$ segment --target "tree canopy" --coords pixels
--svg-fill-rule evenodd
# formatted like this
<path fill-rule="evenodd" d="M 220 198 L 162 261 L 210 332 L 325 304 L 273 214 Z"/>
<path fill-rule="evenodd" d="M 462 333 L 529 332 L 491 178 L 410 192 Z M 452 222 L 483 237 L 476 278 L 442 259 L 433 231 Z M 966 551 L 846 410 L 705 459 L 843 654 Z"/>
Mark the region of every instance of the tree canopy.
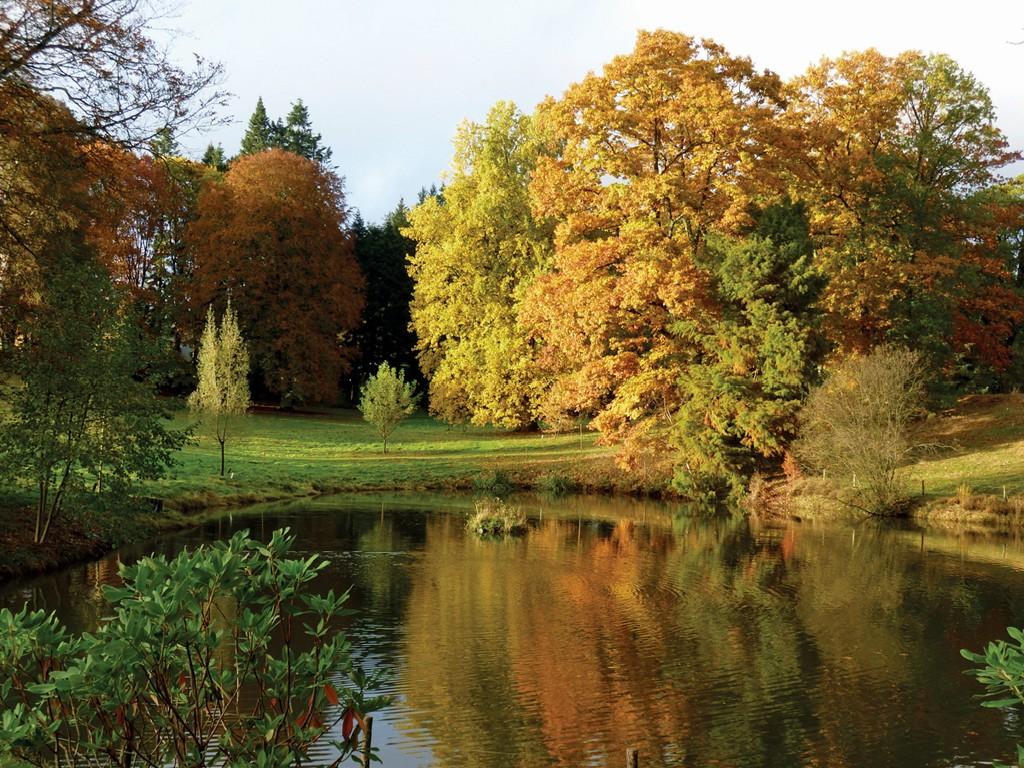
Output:
<path fill-rule="evenodd" d="M 634 52 L 614 58 L 603 70 L 570 87 L 561 99 L 544 102 L 538 116 L 559 144 L 558 156 L 541 158 L 530 187 L 535 212 L 556 221 L 553 268 L 530 288 L 523 314 L 541 344 L 540 360 L 555 379 L 544 406 L 549 419 L 568 411 L 594 413 L 594 424 L 606 437 L 634 446 L 663 443 L 671 416 L 680 404 L 677 371 L 695 356 L 693 344 L 671 330 L 675 322 L 699 322 L 712 308 L 709 276 L 698 263 L 711 229 L 729 233 L 750 221 L 745 209 L 768 173 L 773 120 L 781 110 L 781 82 L 775 75 L 757 71 L 749 59 L 733 56 L 716 44 L 665 31 L 639 34 Z"/>
<path fill-rule="evenodd" d="M 430 408 L 447 420 L 497 424 L 518 429 L 534 421 L 534 400 L 540 393 L 532 343 L 519 322 L 518 310 L 525 288 L 547 263 L 550 251 L 550 227 L 531 213 L 527 184 L 544 145 L 529 118 L 508 102 L 493 106 L 484 124 L 463 123 L 456 137 L 454 162 L 442 195 L 427 195 L 409 214 L 409 227 L 403 231 L 417 243 L 408 263 L 414 284 L 411 313 L 421 368 L 430 382 Z"/>
<path fill-rule="evenodd" d="M 308 109 L 300 98 L 294 102 L 284 121 L 270 119 L 260 96 L 250 119 L 240 147 L 240 155 L 251 155 L 273 148 L 282 149 L 322 164 L 329 164 L 333 150 L 321 144 L 321 134 L 313 132 L 312 124 Z"/>
<path fill-rule="evenodd" d="M 198 198 L 198 217 L 189 228 L 189 239 L 195 254 L 195 273 L 189 289 L 192 306 L 202 314 L 212 304 L 219 313 L 230 299 L 238 315 L 238 322 L 266 391 L 287 403 L 334 401 L 342 373 L 349 367 L 353 352 L 345 338 L 356 329 L 363 306 L 363 278 L 352 253 L 352 241 L 345 228 L 348 216 L 341 179 L 317 163 L 277 148 L 235 160 L 221 182 L 209 183 Z"/>

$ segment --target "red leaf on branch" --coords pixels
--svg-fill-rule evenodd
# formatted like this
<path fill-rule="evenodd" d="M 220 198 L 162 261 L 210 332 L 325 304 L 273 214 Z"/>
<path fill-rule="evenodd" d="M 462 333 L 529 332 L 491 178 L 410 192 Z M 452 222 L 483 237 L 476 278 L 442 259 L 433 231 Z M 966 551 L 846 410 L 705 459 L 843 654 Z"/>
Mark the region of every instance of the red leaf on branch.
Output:
<path fill-rule="evenodd" d="M 345 740 L 349 740 L 353 733 L 355 721 L 355 712 L 351 706 L 346 709 L 342 723 L 342 735 Z"/>
<path fill-rule="evenodd" d="M 325 696 L 330 704 L 337 706 L 340 704 L 339 696 L 332 684 L 328 683 L 324 687 Z"/>

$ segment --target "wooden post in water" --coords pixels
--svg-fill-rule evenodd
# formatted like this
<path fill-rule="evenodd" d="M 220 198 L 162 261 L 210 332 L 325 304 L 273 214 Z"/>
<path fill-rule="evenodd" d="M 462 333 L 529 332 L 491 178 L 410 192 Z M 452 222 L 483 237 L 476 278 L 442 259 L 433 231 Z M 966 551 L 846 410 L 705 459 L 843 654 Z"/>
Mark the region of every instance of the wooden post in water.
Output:
<path fill-rule="evenodd" d="M 635 748 L 628 748 L 626 752 L 626 768 L 639 768 L 639 751 Z"/>
<path fill-rule="evenodd" d="M 362 764 L 363 768 L 370 768 L 371 760 L 371 751 L 372 729 L 373 720 L 372 716 L 366 716 L 364 720 L 365 725 L 365 729 L 363 745 L 363 749 Z"/>

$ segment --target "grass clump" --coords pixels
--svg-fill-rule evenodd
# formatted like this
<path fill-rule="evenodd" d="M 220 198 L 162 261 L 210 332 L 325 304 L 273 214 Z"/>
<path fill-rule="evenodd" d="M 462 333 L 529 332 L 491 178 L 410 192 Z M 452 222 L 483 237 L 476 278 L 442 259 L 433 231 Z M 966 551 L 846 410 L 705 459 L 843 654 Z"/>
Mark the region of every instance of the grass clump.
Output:
<path fill-rule="evenodd" d="M 537 481 L 537 489 L 542 492 L 552 496 L 560 496 L 575 492 L 579 489 L 579 484 L 572 478 L 564 474 L 554 472 L 550 472 L 540 476 Z"/>
<path fill-rule="evenodd" d="M 474 480 L 473 485 L 475 490 L 488 493 L 497 496 L 502 496 L 512 492 L 515 487 L 514 481 L 508 473 L 501 469 L 482 472 Z"/>
<path fill-rule="evenodd" d="M 511 505 L 499 499 L 494 499 L 480 500 L 476 502 L 474 511 L 467 520 L 467 529 L 472 531 L 482 536 L 502 536 L 519 535 L 526 532 L 527 526 L 527 517 L 520 507 Z"/>

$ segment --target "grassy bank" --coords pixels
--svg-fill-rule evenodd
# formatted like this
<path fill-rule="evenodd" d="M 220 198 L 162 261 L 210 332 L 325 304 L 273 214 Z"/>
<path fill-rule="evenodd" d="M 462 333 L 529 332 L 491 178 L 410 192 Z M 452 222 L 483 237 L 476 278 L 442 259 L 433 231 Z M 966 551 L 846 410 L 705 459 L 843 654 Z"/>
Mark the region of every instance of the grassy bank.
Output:
<path fill-rule="evenodd" d="M 79 514 L 54 528 L 51 541 L 42 547 L 31 544 L 33 498 L 28 491 L 0 496 L 0 578 L 41 571 L 99 555 L 122 543 L 152 537 L 161 530 L 193 525 L 209 507 L 248 504 L 331 492 L 447 489 L 500 491 L 525 488 L 643 493 L 657 489 L 642 478 L 625 476 L 615 468 L 610 449 L 597 446 L 593 433 L 554 435 L 509 433 L 494 429 L 451 427 L 421 414 L 410 418 L 392 436 L 386 456 L 374 431 L 355 411 L 342 410 L 296 413 L 262 409 L 245 418 L 228 441 L 225 477 L 219 476 L 219 447 L 215 440 L 199 431 L 199 442 L 184 449 L 167 479 L 142 485 L 141 494 L 161 501 L 162 506 L 143 501 L 133 514 Z M 191 418 L 182 410 L 175 426 L 187 426 Z"/>
<path fill-rule="evenodd" d="M 614 465 L 611 449 L 597 445 L 593 433 L 552 435 L 510 433 L 488 428 L 453 428 L 420 414 L 400 425 L 384 456 L 379 439 L 355 411 L 329 410 L 313 413 L 292 413 L 261 410 L 248 417 L 228 443 L 226 476 L 219 477 L 219 450 L 215 440 L 201 435 L 197 444 L 186 447 L 168 478 L 143 486 L 144 495 L 163 500 L 162 510 L 145 503 L 132 515 L 83 515 L 54 529 L 54 538 L 45 548 L 31 545 L 31 496 L 28 492 L 0 497 L 0 578 L 43 570 L 98 555 L 123 542 L 145 539 L 161 531 L 195 524 L 207 509 L 335 492 L 459 489 L 489 492 L 525 488 L 633 493 L 647 493 L 659 489 L 655 480 L 621 473 Z M 927 420 L 918 427 L 917 440 L 930 446 L 924 457 L 903 469 L 903 478 L 916 497 L 914 517 L 930 524 L 1007 528 L 1024 525 L 1024 395 L 965 397 L 955 409 Z M 832 499 L 823 484 L 810 477 L 785 505 L 786 512 L 816 518 L 850 515 L 850 511 Z M 184 411 L 178 418 L 180 426 L 189 423 Z"/>

